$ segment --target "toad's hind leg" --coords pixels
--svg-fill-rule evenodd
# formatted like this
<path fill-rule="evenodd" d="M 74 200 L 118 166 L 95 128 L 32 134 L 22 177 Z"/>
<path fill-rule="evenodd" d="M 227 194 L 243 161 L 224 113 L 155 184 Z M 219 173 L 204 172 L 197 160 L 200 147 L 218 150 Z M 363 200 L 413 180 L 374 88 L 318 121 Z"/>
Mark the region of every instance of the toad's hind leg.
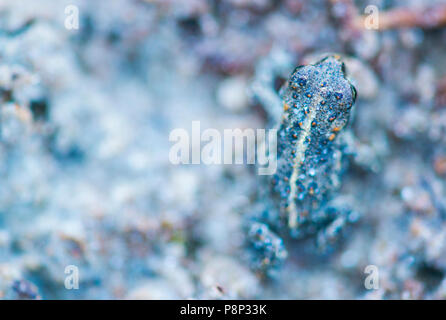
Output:
<path fill-rule="evenodd" d="M 320 253 L 328 253 L 334 250 L 336 246 L 345 235 L 352 225 L 353 224 L 358 221 L 360 215 L 357 210 L 351 209 L 354 207 L 349 199 L 342 197 L 338 197 L 327 205 L 324 210 L 324 214 L 326 218 L 324 225 L 324 227 L 319 230 L 316 236 L 316 247 Z"/>
<path fill-rule="evenodd" d="M 275 271 L 278 270 L 285 260 L 288 254 L 285 248 L 283 240 L 265 224 L 254 220 L 248 227 L 248 239 L 250 250 L 250 259 L 253 269 L 265 274 L 270 275 Z"/>

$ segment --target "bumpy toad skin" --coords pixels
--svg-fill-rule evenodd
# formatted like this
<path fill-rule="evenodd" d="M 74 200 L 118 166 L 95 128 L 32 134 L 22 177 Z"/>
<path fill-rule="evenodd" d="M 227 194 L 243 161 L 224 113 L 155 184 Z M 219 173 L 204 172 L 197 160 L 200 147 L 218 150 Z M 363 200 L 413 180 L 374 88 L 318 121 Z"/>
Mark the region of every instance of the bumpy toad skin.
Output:
<path fill-rule="evenodd" d="M 272 188 L 272 195 L 280 211 L 280 216 L 285 220 L 293 236 L 299 236 L 309 228 L 315 218 L 322 218 L 315 215 L 331 197 L 332 192 L 339 188 L 340 182 L 339 178 L 342 167 L 342 146 L 338 143 L 337 135 L 346 127 L 355 98 L 355 90 L 345 77 L 344 67 L 341 61 L 333 57 L 329 57 L 313 65 L 299 67 L 293 72 L 287 85 L 283 90 L 284 114 L 279 131 L 278 144 L 278 170 L 271 180 Z"/>
<path fill-rule="evenodd" d="M 278 264 L 287 257 L 282 241 L 272 230 L 289 235 L 293 238 L 300 238 L 318 233 L 317 239 L 321 243 L 325 243 L 327 238 L 334 237 L 348 221 L 351 210 L 339 209 L 331 205 L 331 201 L 339 188 L 345 155 L 345 147 L 339 136 L 346 131 L 351 111 L 356 98 L 356 90 L 346 78 L 344 65 L 338 56 L 330 56 L 312 65 L 297 67 L 281 90 L 283 105 L 283 116 L 278 132 L 277 157 L 277 172 L 268 178 L 266 190 L 262 199 L 267 198 L 265 211 L 269 219 L 259 219 L 250 226 L 249 238 L 261 256 L 258 267 L 263 267 Z"/>

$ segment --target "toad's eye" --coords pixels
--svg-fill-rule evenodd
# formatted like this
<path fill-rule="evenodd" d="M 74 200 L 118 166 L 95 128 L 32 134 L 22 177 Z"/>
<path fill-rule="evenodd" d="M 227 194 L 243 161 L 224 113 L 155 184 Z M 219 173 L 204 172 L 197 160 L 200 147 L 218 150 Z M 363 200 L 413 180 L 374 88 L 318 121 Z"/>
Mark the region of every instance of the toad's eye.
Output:
<path fill-rule="evenodd" d="M 341 67 L 342 72 L 345 76 L 347 73 L 346 66 L 344 62 L 342 62 Z"/>
<path fill-rule="evenodd" d="M 350 85 L 351 86 L 352 94 L 352 98 L 354 104 L 355 101 L 357 96 L 357 92 L 356 88 L 352 85 Z"/>

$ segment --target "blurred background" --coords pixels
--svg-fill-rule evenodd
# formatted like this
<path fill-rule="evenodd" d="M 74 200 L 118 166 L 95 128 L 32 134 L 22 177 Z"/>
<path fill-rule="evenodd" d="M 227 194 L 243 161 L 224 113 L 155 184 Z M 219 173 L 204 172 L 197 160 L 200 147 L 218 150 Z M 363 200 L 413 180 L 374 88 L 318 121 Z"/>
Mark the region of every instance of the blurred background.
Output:
<path fill-rule="evenodd" d="M 113 0 L 0 0 L 0 299 L 181 299 L 185 298 L 364 299 L 446 299 L 446 0 L 366 0 Z M 294 67 L 328 51 L 342 54 L 359 95 L 351 123 L 358 140 L 358 160 L 346 173 L 341 191 L 360 203 L 361 219 L 338 250 L 325 258 L 308 251 L 305 243 L 290 242 L 290 257 L 276 278 L 266 282 L 253 271 L 244 257 L 243 219 L 252 205 L 258 185 L 256 173 L 247 165 L 172 165 L 169 161 L 169 133 L 177 127 L 190 131 L 192 120 L 200 120 L 202 129 L 265 128 L 275 92 Z M 367 290 L 364 285 L 366 265 L 376 265 L 379 270 L 379 290 Z M 67 265 L 79 268 L 79 289 L 66 289 Z M 379 9 L 379 29 L 366 29 L 369 13 L 364 9 L 372 4 Z M 73 21 L 73 8 L 78 9 L 78 29 Z"/>

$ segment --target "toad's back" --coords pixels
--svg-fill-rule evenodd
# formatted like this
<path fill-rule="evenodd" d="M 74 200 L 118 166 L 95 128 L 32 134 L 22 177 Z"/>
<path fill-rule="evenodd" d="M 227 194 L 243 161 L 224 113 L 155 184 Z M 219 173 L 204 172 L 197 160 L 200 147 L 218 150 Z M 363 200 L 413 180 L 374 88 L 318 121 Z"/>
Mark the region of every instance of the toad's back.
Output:
<path fill-rule="evenodd" d="M 336 56 L 330 56 L 313 65 L 304 66 L 296 68 L 289 80 L 284 86 L 281 91 L 284 107 L 284 112 L 278 135 L 278 146 L 277 153 L 278 165 L 276 174 L 271 177 L 271 190 L 275 204 L 279 208 L 281 219 L 296 237 L 309 232 L 316 219 L 325 219 L 319 209 L 331 198 L 331 192 L 338 188 L 341 169 L 342 147 L 337 138 L 347 124 L 356 95 L 355 89 L 346 78 L 343 64 Z"/>

